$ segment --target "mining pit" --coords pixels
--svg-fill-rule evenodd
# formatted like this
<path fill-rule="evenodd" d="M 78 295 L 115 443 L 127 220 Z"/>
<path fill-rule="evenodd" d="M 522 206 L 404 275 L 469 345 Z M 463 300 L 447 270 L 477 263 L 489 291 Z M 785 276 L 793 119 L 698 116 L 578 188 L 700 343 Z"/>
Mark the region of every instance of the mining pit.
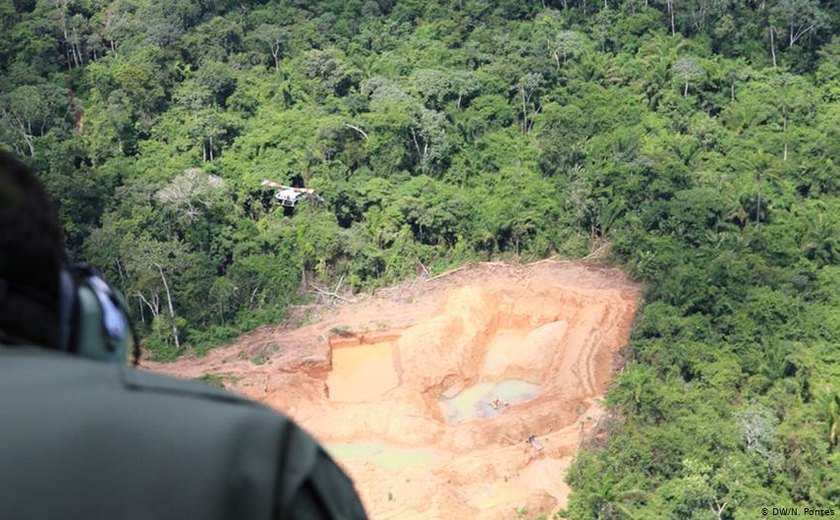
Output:
<path fill-rule="evenodd" d="M 261 328 L 203 357 L 189 357 L 170 364 L 145 363 L 152 369 L 192 379 L 209 373 L 222 378 L 229 389 L 260 401 L 289 415 L 319 440 L 353 479 L 371 519 L 447 518 L 489 519 L 549 516 L 565 505 L 569 490 L 563 479 L 578 446 L 598 433 L 604 414 L 600 403 L 614 370 L 621 365 L 619 351 L 626 343 L 642 289 L 618 271 L 574 262 L 543 261 L 528 266 L 493 263 L 469 266 L 442 277 L 415 280 L 347 302 L 329 302 L 297 309 L 283 326 Z"/>

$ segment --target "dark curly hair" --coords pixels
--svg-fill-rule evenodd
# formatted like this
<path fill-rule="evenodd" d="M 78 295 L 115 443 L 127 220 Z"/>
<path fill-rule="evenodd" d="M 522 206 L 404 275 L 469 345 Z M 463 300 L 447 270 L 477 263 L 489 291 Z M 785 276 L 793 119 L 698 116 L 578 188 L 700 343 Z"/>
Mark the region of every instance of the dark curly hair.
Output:
<path fill-rule="evenodd" d="M 26 165 L 7 152 L 0 150 L 0 330 L 14 341 L 58 349 L 59 337 L 60 273 L 64 257 L 63 234 L 54 208 L 47 197 L 41 182 Z"/>

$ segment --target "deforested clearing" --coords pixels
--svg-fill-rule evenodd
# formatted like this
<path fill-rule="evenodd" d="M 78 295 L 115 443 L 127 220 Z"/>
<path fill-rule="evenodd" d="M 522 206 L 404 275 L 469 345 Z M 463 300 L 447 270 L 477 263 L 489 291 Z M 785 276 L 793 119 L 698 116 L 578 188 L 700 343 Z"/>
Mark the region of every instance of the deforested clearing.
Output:
<path fill-rule="evenodd" d="M 183 377 L 218 376 L 231 388 L 289 414 L 322 442 L 353 478 L 372 518 L 443 518 L 456 513 L 461 518 L 497 518 L 513 510 L 549 514 L 566 505 L 568 490 L 563 477 L 578 446 L 599 433 L 604 414 L 600 402 L 614 369 L 620 365 L 619 350 L 627 341 L 641 289 L 617 271 L 569 262 L 544 262 L 531 266 L 477 264 L 435 280 L 418 280 L 327 309 L 311 309 L 313 323 L 300 327 L 284 326 L 263 328 L 205 356 L 152 367 Z"/>

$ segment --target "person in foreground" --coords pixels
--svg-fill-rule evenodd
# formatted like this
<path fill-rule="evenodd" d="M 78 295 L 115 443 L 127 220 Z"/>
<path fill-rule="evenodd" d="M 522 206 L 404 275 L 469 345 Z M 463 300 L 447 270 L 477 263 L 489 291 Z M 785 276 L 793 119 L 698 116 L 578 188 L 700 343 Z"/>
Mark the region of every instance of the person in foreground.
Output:
<path fill-rule="evenodd" d="M 129 324 L 122 299 L 91 268 L 65 266 L 62 233 L 53 210 L 37 178 L 19 161 L 0 149 L 0 518 L 21 520 L 68 519 L 363 519 L 367 517 L 351 482 L 312 437 L 283 415 L 240 397 L 193 382 L 172 379 L 126 366 Z M 134 362 L 140 351 L 135 347 Z"/>

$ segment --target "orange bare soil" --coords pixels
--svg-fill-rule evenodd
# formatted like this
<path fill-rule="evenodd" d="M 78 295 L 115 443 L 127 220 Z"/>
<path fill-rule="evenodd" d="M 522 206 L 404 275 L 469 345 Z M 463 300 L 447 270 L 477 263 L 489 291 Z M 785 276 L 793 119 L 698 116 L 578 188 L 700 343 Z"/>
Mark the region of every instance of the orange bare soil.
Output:
<path fill-rule="evenodd" d="M 285 412 L 320 440 L 353 478 L 371 518 L 506 518 L 548 516 L 566 504 L 568 489 L 563 477 L 579 444 L 591 434 L 603 413 L 599 404 L 617 360 L 617 352 L 626 342 L 642 289 L 617 271 L 574 262 L 543 261 L 526 267 L 494 263 L 471 266 L 439 278 L 410 282 L 349 302 L 298 309 L 297 320 L 310 324 L 260 329 L 202 358 L 183 359 L 171 364 L 145 363 L 152 369 L 188 378 L 211 374 L 224 378 L 226 387 Z"/>

